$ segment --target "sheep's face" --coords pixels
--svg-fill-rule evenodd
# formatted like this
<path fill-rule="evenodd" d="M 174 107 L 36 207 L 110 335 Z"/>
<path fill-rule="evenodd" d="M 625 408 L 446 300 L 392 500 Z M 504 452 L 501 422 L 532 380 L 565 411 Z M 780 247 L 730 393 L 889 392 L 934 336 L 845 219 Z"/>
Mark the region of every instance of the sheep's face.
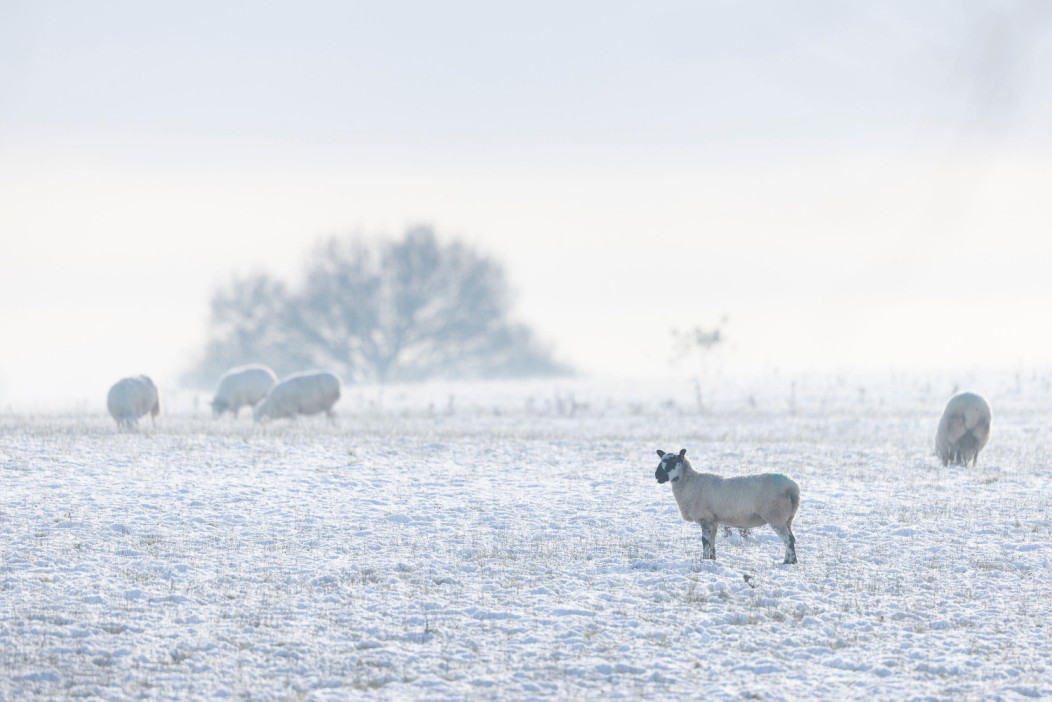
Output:
<path fill-rule="evenodd" d="M 657 453 L 661 460 L 655 472 L 655 477 L 659 483 L 672 482 L 676 482 L 682 477 L 686 450 L 684 448 L 678 455 L 657 450 Z"/>

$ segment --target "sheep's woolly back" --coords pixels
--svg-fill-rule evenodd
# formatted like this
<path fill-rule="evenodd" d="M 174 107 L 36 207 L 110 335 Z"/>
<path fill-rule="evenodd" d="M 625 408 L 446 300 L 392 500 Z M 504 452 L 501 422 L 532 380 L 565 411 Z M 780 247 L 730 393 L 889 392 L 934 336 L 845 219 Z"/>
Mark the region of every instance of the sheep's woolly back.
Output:
<path fill-rule="evenodd" d="M 264 401 L 256 407 L 255 414 L 257 420 L 266 417 L 274 419 L 299 415 L 309 415 L 321 412 L 330 413 L 333 406 L 340 397 L 342 384 L 337 374 L 327 371 L 309 371 L 291 375 L 283 379 L 272 388 Z"/>
<path fill-rule="evenodd" d="M 139 418 L 147 414 L 156 417 L 159 413 L 159 396 L 156 386 L 148 376 L 141 375 L 132 377 L 123 378 L 111 387 L 107 396 L 107 408 L 110 414 L 120 426 L 130 428 L 135 426 Z"/>
<path fill-rule="evenodd" d="M 975 392 L 962 392 L 951 397 L 946 406 L 937 429 L 935 444 L 935 452 L 945 466 L 950 463 L 961 464 L 976 461 L 978 454 L 988 443 L 990 436 L 992 413 L 990 406 L 985 398 Z"/>
<path fill-rule="evenodd" d="M 685 459 L 683 476 L 673 484 L 672 489 L 683 519 L 689 521 L 715 521 L 729 526 L 742 527 L 760 526 L 766 523 L 777 525 L 790 523 L 800 505 L 800 489 L 793 480 L 782 474 L 764 474 L 727 478 L 710 473 L 697 473 Z"/>
<path fill-rule="evenodd" d="M 231 369 L 221 377 L 211 404 L 216 415 L 228 410 L 236 414 L 239 408 L 246 405 L 252 406 L 263 400 L 278 380 L 271 368 L 261 365 L 248 365 Z"/>

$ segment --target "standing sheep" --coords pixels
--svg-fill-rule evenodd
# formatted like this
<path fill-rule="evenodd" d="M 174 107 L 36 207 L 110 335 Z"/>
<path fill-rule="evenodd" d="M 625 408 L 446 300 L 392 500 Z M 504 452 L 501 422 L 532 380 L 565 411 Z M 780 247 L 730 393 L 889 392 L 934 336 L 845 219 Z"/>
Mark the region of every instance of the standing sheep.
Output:
<path fill-rule="evenodd" d="M 155 417 L 160 413 L 158 390 L 152 380 L 146 375 L 139 376 L 123 378 L 110 388 L 107 398 L 107 409 L 121 430 L 135 430 L 138 426 L 138 419 L 148 413 L 151 415 L 151 421 L 155 426 Z"/>
<path fill-rule="evenodd" d="M 935 442 L 935 452 L 945 467 L 950 464 L 966 466 L 970 462 L 975 466 L 979 452 L 983 449 L 989 440 L 992 415 L 990 406 L 986 399 L 977 393 L 969 392 L 963 392 L 953 395 L 948 402 L 938 425 Z"/>
<path fill-rule="evenodd" d="M 742 528 L 770 525 L 786 546 L 783 564 L 796 564 L 795 538 L 790 527 L 799 506 L 800 494 L 798 484 L 784 475 L 771 473 L 730 478 L 726 478 L 710 473 L 695 472 L 686 456 L 686 449 L 682 449 L 678 455 L 656 450 L 661 460 L 654 475 L 659 483 L 672 482 L 672 491 L 684 520 L 699 523 L 703 536 L 703 558 L 715 559 L 715 542 L 719 524 Z"/>
<path fill-rule="evenodd" d="M 262 365 L 247 365 L 230 369 L 221 378 L 211 403 L 214 417 L 218 417 L 229 410 L 236 418 L 241 406 L 253 406 L 263 400 L 277 381 L 276 376 L 270 368 Z"/>
<path fill-rule="evenodd" d="M 300 415 L 309 415 L 325 412 L 331 419 L 333 415 L 332 408 L 341 395 L 341 381 L 336 374 L 326 371 L 308 371 L 290 375 L 274 385 L 265 399 L 255 408 L 254 415 L 257 422 L 265 418 L 275 419 Z"/>

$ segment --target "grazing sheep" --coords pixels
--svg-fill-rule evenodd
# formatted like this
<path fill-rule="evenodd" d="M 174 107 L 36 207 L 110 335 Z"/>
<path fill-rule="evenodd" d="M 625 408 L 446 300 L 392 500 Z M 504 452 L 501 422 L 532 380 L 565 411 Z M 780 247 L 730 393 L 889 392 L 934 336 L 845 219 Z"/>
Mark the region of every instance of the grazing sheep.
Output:
<path fill-rule="evenodd" d="M 790 527 L 799 506 L 800 494 L 798 484 L 782 474 L 765 474 L 728 478 L 709 473 L 695 472 L 686 456 L 686 449 L 682 449 L 678 455 L 657 450 L 657 455 L 662 459 L 654 475 L 659 483 L 672 482 L 672 490 L 684 520 L 700 523 L 703 535 L 703 558 L 715 559 L 715 542 L 719 524 L 742 528 L 770 525 L 786 545 L 784 564 L 796 564 L 795 539 Z"/>
<path fill-rule="evenodd" d="M 325 412 L 329 418 L 333 417 L 332 407 L 341 395 L 341 381 L 336 374 L 326 371 L 309 371 L 290 375 L 274 385 L 265 399 L 255 408 L 254 415 L 257 422 L 265 418 L 273 419 Z"/>
<path fill-rule="evenodd" d="M 277 381 L 276 376 L 270 368 L 262 365 L 247 365 L 230 369 L 221 378 L 211 404 L 214 416 L 218 417 L 229 410 L 236 418 L 241 406 L 253 406 L 262 401 Z"/>
<path fill-rule="evenodd" d="M 981 395 L 971 392 L 961 392 L 950 398 L 938 425 L 935 442 L 935 452 L 945 466 L 950 464 L 966 466 L 970 462 L 975 466 L 979 452 L 985 447 L 989 439 L 992 415 L 989 403 Z"/>
<path fill-rule="evenodd" d="M 150 378 L 144 375 L 123 378 L 110 388 L 107 398 L 107 408 L 110 414 L 116 420 L 119 429 L 126 430 L 135 430 L 138 426 L 138 419 L 148 413 L 151 415 L 151 421 L 155 426 L 155 418 L 159 413 L 159 396 L 156 386 Z"/>

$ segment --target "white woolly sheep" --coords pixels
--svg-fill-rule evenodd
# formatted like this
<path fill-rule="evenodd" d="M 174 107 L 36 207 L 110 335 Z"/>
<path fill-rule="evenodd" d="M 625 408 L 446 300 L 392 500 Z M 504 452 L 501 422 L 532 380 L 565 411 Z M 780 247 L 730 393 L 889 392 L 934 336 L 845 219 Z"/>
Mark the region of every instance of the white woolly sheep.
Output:
<path fill-rule="evenodd" d="M 234 368 L 228 371 L 221 377 L 211 404 L 214 416 L 218 417 L 229 410 L 236 418 L 242 406 L 254 406 L 265 398 L 267 394 L 277 381 L 275 374 L 270 368 L 262 365 L 247 365 Z"/>
<path fill-rule="evenodd" d="M 771 473 L 729 478 L 710 473 L 699 473 L 694 470 L 685 455 L 687 449 L 682 449 L 678 455 L 656 450 L 661 460 L 654 475 L 659 483 L 672 482 L 672 490 L 684 520 L 697 523 L 702 527 L 703 543 L 703 558 L 715 559 L 715 542 L 719 525 L 743 528 L 755 527 L 768 524 L 786 545 L 784 564 L 796 564 L 795 538 L 790 527 L 799 506 L 800 494 L 798 485 L 785 475 Z"/>
<path fill-rule="evenodd" d="M 333 417 L 332 407 L 341 396 L 341 381 L 336 374 L 326 371 L 308 371 L 288 376 L 273 386 L 265 399 L 255 408 L 254 415 L 257 422 L 265 418 L 273 419 L 325 412 L 329 418 Z"/>
<path fill-rule="evenodd" d="M 935 442 L 935 452 L 945 467 L 950 464 L 963 466 L 971 462 L 973 466 L 977 463 L 978 454 L 986 445 L 990 436 L 992 414 L 990 406 L 986 399 L 977 393 L 969 392 L 961 392 L 950 398 L 938 425 Z"/>
<path fill-rule="evenodd" d="M 120 380 L 111 387 L 107 396 L 107 409 L 121 430 L 135 430 L 138 426 L 138 419 L 148 413 L 151 415 L 151 421 L 155 426 L 155 417 L 160 413 L 159 396 L 156 386 L 148 376 L 140 375 L 133 377 L 127 377 Z"/>

